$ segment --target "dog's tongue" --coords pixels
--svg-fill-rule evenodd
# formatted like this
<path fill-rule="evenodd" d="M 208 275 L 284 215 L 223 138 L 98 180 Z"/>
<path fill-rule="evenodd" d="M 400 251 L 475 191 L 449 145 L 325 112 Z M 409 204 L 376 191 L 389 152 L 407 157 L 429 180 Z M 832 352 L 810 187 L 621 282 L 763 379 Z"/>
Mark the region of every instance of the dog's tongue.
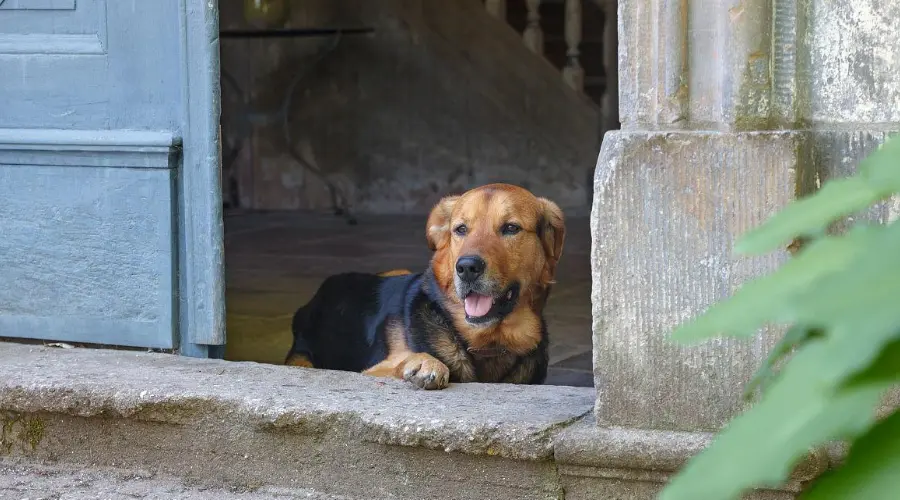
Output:
<path fill-rule="evenodd" d="M 484 316 L 489 312 L 492 305 L 492 299 L 488 296 L 472 293 L 465 297 L 464 304 L 466 314 L 470 317 L 479 317 Z"/>

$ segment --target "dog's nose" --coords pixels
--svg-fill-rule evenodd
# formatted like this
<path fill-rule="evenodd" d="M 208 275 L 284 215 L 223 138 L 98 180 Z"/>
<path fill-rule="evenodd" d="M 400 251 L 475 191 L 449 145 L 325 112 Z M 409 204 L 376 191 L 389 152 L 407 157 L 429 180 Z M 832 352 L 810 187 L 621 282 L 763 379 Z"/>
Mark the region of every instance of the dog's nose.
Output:
<path fill-rule="evenodd" d="M 476 280 L 483 274 L 486 267 L 485 261 L 480 257 L 472 255 L 473 256 L 465 256 L 458 258 L 456 265 L 456 272 L 460 279 L 467 282 L 471 282 Z"/>

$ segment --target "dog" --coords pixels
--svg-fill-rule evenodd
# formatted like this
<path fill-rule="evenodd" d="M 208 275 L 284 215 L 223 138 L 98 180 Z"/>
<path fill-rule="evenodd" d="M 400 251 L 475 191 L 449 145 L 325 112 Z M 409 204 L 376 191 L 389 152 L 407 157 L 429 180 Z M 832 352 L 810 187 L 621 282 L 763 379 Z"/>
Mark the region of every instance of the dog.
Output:
<path fill-rule="evenodd" d="M 422 389 L 443 389 L 453 382 L 540 384 L 546 379 L 548 363 L 548 331 L 542 313 L 551 289 L 566 235 L 564 214 L 556 204 L 513 184 L 491 184 L 439 200 L 427 219 L 426 238 L 433 255 L 428 268 L 419 274 L 403 269 L 376 274 L 348 273 L 327 277 L 308 304 L 298 309 L 292 319 L 293 344 L 285 360 L 286 365 L 358 372 L 374 376 L 403 379 Z"/>

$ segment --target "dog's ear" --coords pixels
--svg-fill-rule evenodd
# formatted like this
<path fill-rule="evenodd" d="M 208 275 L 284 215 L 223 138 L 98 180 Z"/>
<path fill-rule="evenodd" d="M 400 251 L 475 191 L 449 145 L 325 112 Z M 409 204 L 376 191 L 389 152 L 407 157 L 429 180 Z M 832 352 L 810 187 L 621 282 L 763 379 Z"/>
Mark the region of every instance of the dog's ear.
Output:
<path fill-rule="evenodd" d="M 549 264 L 550 280 L 555 273 L 555 268 L 561 256 L 564 244 L 566 230 L 565 225 L 565 219 L 562 210 L 553 202 L 544 198 L 538 198 L 543 210 L 539 232 L 547 260 Z"/>
<path fill-rule="evenodd" d="M 455 195 L 443 198 L 438 202 L 432 210 L 427 221 L 426 230 L 426 236 L 430 250 L 434 251 L 447 245 L 449 241 L 450 231 L 450 219 L 453 208 L 461 196 Z"/>

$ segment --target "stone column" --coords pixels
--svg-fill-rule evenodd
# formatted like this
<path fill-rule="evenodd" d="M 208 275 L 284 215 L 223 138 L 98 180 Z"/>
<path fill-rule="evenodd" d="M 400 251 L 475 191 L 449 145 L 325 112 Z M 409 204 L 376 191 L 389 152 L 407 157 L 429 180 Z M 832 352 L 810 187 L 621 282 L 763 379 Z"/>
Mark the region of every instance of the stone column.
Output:
<path fill-rule="evenodd" d="M 595 172 L 592 220 L 592 249 L 595 377 L 598 391 L 596 414 L 599 425 L 653 430 L 716 431 L 741 409 L 740 392 L 775 340 L 775 332 L 763 332 L 752 341 L 721 340 L 684 349 L 666 339 L 672 328 L 732 293 L 745 281 L 773 269 L 787 252 L 751 259 L 734 259 L 731 248 L 735 239 L 799 195 L 813 191 L 826 178 L 845 175 L 891 131 L 900 129 L 900 23 L 900 3 L 880 0 L 619 0 L 619 107 L 622 129 L 606 133 Z M 880 219 L 896 216 L 897 204 L 888 204 L 863 216 Z"/>

